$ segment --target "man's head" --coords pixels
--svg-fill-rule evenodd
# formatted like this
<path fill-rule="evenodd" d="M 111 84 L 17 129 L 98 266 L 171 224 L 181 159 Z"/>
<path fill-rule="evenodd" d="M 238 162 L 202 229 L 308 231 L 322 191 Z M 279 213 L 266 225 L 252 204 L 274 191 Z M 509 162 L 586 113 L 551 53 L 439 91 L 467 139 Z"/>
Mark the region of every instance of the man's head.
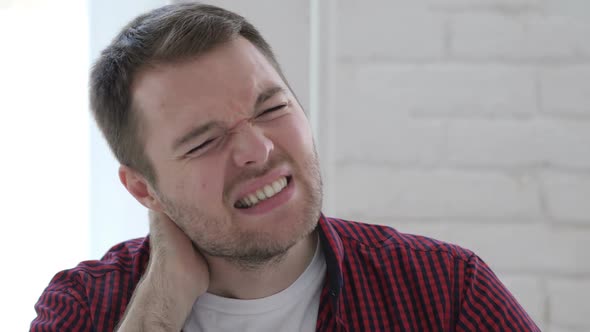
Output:
<path fill-rule="evenodd" d="M 115 156 L 121 164 L 131 167 L 144 175 L 150 181 L 155 182 L 156 176 L 150 161 L 144 153 L 141 138 L 141 120 L 133 110 L 131 86 L 138 73 L 161 64 L 181 62 L 188 59 L 197 57 L 217 46 L 240 36 L 251 42 L 264 56 L 286 82 L 285 78 L 271 48 L 254 26 L 237 14 L 217 7 L 195 3 L 186 3 L 166 6 L 152 11 L 138 17 L 128 24 L 102 53 L 92 70 L 90 84 L 90 101 L 93 114 Z"/>
<path fill-rule="evenodd" d="M 196 4 L 181 4 L 161 8 L 138 18 L 129 24 L 104 52 L 93 69 L 91 87 L 91 103 L 96 119 L 122 166 L 119 173 L 121 180 L 132 195 L 146 207 L 167 213 L 205 254 L 226 258 L 246 263 L 262 262 L 280 255 L 312 231 L 316 224 L 321 204 L 321 182 L 318 163 L 309 124 L 301 107 L 284 79 L 269 47 L 256 30 L 240 16 L 218 8 Z"/>

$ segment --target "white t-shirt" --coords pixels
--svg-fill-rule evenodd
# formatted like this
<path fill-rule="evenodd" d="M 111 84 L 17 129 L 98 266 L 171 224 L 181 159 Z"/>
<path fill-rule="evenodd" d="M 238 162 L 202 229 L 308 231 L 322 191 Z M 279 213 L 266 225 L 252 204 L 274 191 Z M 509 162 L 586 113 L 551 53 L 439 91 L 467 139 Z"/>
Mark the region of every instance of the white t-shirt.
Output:
<path fill-rule="evenodd" d="M 205 293 L 197 299 L 183 329 L 184 332 L 212 331 L 315 331 L 320 297 L 326 273 L 326 262 L 318 240 L 318 244 L 313 258 L 309 265 L 296 281 L 283 291 L 268 297 L 254 300 L 243 300 L 220 297 L 209 293 Z"/>

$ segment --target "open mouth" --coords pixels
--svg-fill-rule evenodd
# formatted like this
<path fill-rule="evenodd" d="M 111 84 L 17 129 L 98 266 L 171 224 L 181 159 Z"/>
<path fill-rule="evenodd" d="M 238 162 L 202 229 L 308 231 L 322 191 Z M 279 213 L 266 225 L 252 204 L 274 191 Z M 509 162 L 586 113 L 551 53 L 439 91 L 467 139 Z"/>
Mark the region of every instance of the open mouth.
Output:
<path fill-rule="evenodd" d="M 256 190 L 246 195 L 238 200 L 234 205 L 235 208 L 242 209 L 247 209 L 251 208 L 264 201 L 274 196 L 282 191 L 287 187 L 291 180 L 291 176 L 283 176 L 276 180 L 271 183 L 267 184 Z"/>

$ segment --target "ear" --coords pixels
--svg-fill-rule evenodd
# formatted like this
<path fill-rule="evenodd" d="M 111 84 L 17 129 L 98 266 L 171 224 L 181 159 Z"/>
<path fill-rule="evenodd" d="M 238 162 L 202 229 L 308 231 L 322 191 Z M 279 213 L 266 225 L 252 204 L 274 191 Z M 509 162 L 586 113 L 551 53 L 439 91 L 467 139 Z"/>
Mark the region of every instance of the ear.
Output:
<path fill-rule="evenodd" d="M 122 184 L 127 190 L 136 200 L 147 208 L 155 211 L 162 212 L 162 205 L 148 181 L 137 171 L 125 165 L 120 165 L 119 170 L 119 177 Z"/>

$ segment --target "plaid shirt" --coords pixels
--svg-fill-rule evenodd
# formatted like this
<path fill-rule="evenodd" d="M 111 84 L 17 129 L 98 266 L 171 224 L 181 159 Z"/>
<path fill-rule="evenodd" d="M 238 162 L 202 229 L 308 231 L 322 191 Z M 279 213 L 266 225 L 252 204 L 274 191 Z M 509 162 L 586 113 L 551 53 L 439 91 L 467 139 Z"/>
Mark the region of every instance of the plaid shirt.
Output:
<path fill-rule="evenodd" d="M 318 229 L 327 264 L 327 278 L 321 295 L 317 323 L 317 331 L 540 331 L 536 325 L 485 263 L 473 253 L 460 247 L 424 237 L 400 233 L 389 227 L 347 221 L 321 216 Z M 73 269 L 60 272 L 52 280 L 35 306 L 38 315 L 32 323 L 31 331 L 112 331 L 122 316 L 134 290 L 145 270 L 149 257 L 149 238 L 143 238 L 124 242 L 114 247 L 99 261 L 83 262 Z"/>

